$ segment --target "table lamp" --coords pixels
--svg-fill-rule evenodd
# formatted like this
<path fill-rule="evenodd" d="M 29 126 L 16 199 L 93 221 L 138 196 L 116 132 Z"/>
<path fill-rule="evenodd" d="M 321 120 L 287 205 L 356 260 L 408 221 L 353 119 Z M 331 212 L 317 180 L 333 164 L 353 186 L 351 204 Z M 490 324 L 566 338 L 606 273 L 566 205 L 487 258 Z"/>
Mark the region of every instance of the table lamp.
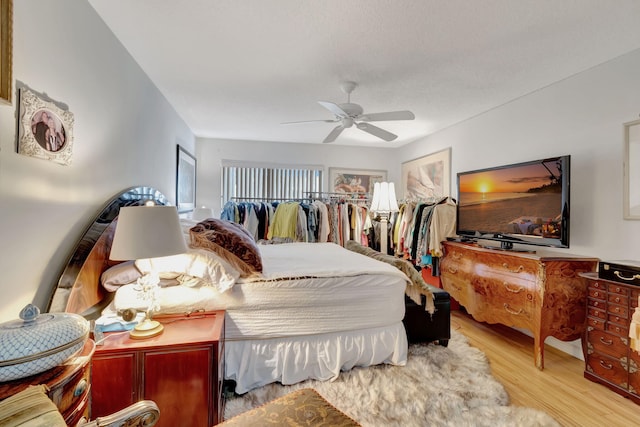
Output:
<path fill-rule="evenodd" d="M 386 255 L 388 246 L 387 242 L 388 236 L 388 231 L 387 226 L 390 213 L 399 211 L 399 209 L 396 198 L 394 183 L 390 182 L 376 182 L 374 185 L 374 189 L 370 211 L 380 214 L 381 222 L 380 251 L 381 252 Z"/>
<path fill-rule="evenodd" d="M 179 254 L 188 251 L 180 224 L 178 213 L 175 206 L 153 206 L 138 206 L 122 207 L 119 212 L 109 259 L 122 261 L 155 258 Z M 158 273 L 151 272 L 138 279 L 137 284 L 142 292 L 144 298 L 149 301 L 145 319 L 130 332 L 130 336 L 137 339 L 155 336 L 162 332 L 163 328 L 161 323 L 152 319 L 152 312 L 159 309 L 157 296 L 159 279 Z"/>

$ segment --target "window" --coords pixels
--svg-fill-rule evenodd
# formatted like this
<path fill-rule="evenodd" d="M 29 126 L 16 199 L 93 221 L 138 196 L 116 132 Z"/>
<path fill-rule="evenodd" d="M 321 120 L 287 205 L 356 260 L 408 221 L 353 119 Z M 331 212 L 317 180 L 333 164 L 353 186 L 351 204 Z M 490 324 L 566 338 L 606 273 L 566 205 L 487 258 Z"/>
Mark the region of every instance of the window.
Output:
<path fill-rule="evenodd" d="M 222 161 L 222 188 L 221 195 L 223 204 L 235 197 L 237 199 L 256 199 L 261 198 L 279 200 L 295 199 L 308 197 L 308 193 L 322 191 L 323 166 L 279 165 L 270 165 L 244 162 Z"/>

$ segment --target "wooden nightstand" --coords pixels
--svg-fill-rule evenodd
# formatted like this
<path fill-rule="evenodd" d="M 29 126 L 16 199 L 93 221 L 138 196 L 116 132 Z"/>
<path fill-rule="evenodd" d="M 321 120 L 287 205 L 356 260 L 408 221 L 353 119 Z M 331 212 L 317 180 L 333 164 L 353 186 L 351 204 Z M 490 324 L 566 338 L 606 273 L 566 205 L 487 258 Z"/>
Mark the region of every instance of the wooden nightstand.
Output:
<path fill-rule="evenodd" d="M 30 385 L 45 384 L 49 389 L 48 396 L 55 403 L 68 426 L 75 426 L 82 418 L 89 419 L 89 404 L 91 393 L 90 379 L 91 375 L 91 358 L 94 353 L 95 345 L 92 340 L 87 340 L 81 352 L 63 364 L 40 374 L 21 379 L 8 382 L 0 383 L 0 401 L 25 389 Z"/>
<path fill-rule="evenodd" d="M 130 339 L 128 332 L 107 333 L 102 344 L 97 346 L 92 363 L 92 418 L 108 415 L 142 399 L 154 400 L 160 410 L 159 427 L 184 425 L 193 426 L 210 426 L 221 422 L 223 413 L 222 384 L 224 373 L 224 310 L 188 316 L 172 316 L 154 317 L 164 325 L 163 334 L 152 338 L 140 340 Z"/>

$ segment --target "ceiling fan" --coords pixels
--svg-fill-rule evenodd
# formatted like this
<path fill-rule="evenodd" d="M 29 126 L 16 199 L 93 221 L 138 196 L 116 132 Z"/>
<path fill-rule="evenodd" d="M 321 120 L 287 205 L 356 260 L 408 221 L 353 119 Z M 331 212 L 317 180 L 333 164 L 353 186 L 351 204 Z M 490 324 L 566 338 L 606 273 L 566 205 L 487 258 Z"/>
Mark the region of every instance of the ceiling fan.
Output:
<path fill-rule="evenodd" d="M 286 124 L 310 123 L 314 122 L 341 123 L 333 129 L 323 141 L 323 143 L 330 143 L 336 140 L 343 130 L 354 126 L 363 131 L 382 139 L 386 141 L 394 141 L 398 136 L 368 122 L 374 121 L 409 120 L 415 119 L 415 115 L 409 110 L 365 114 L 363 109 L 360 105 L 350 102 L 350 95 L 357 85 L 355 82 L 348 81 L 341 84 L 341 90 L 347 94 L 347 103 L 337 104 L 326 101 L 318 101 L 319 104 L 334 114 L 335 118 L 332 120 L 313 120 L 281 123 Z"/>

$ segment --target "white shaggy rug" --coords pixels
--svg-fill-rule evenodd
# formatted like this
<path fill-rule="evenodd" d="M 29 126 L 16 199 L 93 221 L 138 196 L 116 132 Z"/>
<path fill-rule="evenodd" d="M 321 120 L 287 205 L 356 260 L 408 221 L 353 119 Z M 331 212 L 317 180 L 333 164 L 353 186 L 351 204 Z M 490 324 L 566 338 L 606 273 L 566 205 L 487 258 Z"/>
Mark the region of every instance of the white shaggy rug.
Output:
<path fill-rule="evenodd" d="M 410 346 L 407 364 L 403 367 L 383 365 L 366 368 L 356 368 L 342 374 L 334 381 L 321 382 L 312 380 L 289 386 L 271 384 L 251 391 L 241 396 L 228 397 L 225 410 L 225 419 L 272 400 L 299 388 L 313 388 L 333 405 L 366 427 L 391 426 L 403 427 L 442 426 L 532 427 L 537 426 L 560 426 L 557 422 L 546 413 L 530 408 L 509 406 L 509 398 L 503 386 L 491 375 L 488 361 L 484 353 L 468 344 L 466 337 L 454 330 L 448 347 L 431 344 L 415 344 Z"/>

